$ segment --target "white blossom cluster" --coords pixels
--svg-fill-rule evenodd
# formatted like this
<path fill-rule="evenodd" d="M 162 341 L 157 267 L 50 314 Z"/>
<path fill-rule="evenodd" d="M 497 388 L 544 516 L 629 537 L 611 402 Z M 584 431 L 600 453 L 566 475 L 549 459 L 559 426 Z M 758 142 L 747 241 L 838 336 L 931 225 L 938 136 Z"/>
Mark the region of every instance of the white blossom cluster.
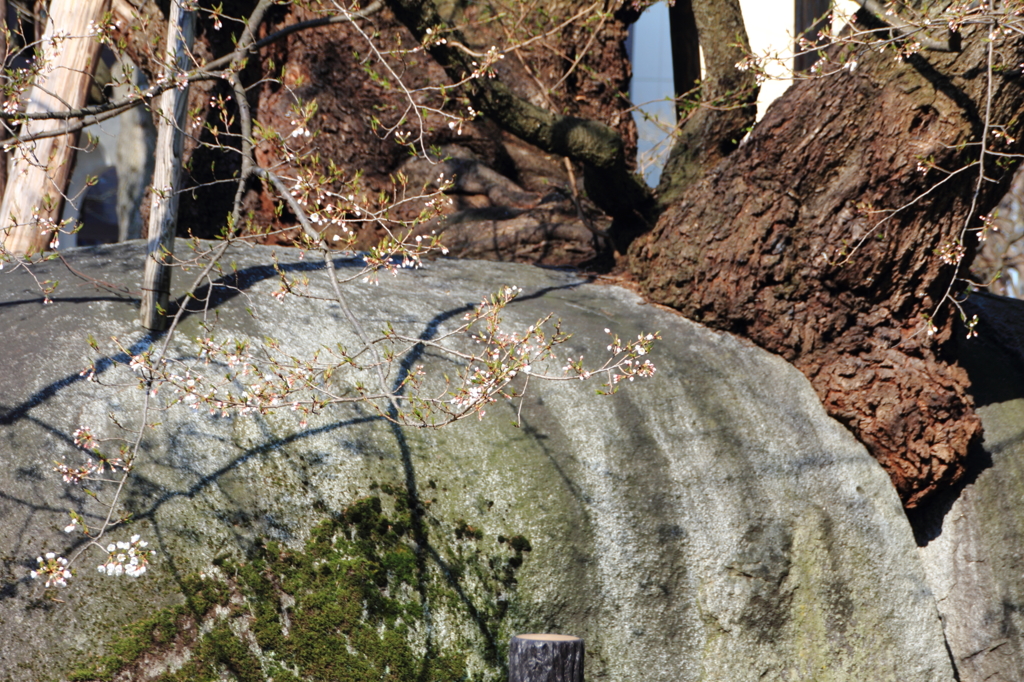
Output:
<path fill-rule="evenodd" d="M 115 43 L 114 34 L 122 28 L 123 23 L 121 20 L 96 23 L 94 20 L 90 20 L 87 25 L 86 36 L 94 37 L 102 43 L 113 46 Z"/>
<path fill-rule="evenodd" d="M 45 587 L 66 587 L 68 579 L 72 578 L 72 573 L 68 566 L 68 559 L 58 556 L 52 552 L 48 552 L 43 556 L 37 557 L 38 569 L 30 572 L 30 576 L 34 579 L 41 578 L 46 578 Z"/>
<path fill-rule="evenodd" d="M 97 567 L 98 573 L 114 576 L 126 575 L 130 577 L 138 577 L 145 573 L 151 558 L 155 555 L 155 551 L 146 549 L 149 543 L 141 539 L 137 534 L 132 536 L 130 542 L 124 542 L 110 543 L 106 548 L 108 556 L 105 562 Z"/>
<path fill-rule="evenodd" d="M 56 462 L 53 470 L 61 475 L 64 482 L 76 484 L 80 483 L 84 480 L 95 480 L 95 476 L 105 473 L 109 467 L 111 472 L 120 469 L 127 470 L 127 466 L 121 458 L 107 458 L 101 456 L 98 462 L 88 457 L 85 463 L 78 467 L 73 467 L 63 462 Z"/>
<path fill-rule="evenodd" d="M 484 407 L 500 398 L 521 399 L 522 393 L 510 384 L 518 376 L 534 376 L 547 380 L 588 379 L 596 375 L 606 376 L 607 380 L 598 394 L 616 393 L 620 380 L 651 377 L 656 370 L 649 358 L 641 358 L 649 353 L 655 341 L 660 338 L 656 333 L 639 334 L 635 341 L 623 342 L 609 330 L 604 330 L 613 337 L 607 349 L 611 354 L 600 367 L 585 367 L 583 356 L 568 359 L 562 370 L 562 376 L 546 374 L 541 366 L 545 360 L 555 359 L 555 347 L 569 339 L 549 317 L 540 320 L 522 333 L 509 333 L 503 330 L 500 311 L 522 292 L 521 287 L 506 287 L 465 316 L 467 332 L 472 325 L 481 324 L 486 330 L 472 334 L 472 339 L 485 348 L 469 357 L 469 367 L 462 377 L 462 383 L 448 394 L 448 403 L 461 412 L 448 414 L 455 419 L 473 411 L 482 416 Z M 546 326 L 553 327 L 549 332 L 544 331 Z"/>

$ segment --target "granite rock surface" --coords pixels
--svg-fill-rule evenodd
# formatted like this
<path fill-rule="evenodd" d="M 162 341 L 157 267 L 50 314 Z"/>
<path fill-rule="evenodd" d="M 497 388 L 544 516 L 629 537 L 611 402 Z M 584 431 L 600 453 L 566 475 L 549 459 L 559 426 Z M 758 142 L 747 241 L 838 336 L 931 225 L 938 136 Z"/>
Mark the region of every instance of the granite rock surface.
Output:
<path fill-rule="evenodd" d="M 388 323 L 413 338 L 438 339 L 488 293 L 513 284 L 524 292 L 505 312 L 504 325 L 519 332 L 551 312 L 573 336 L 559 354 L 596 360 L 606 353 L 607 327 L 624 338 L 658 330 L 663 338 L 651 354 L 658 373 L 612 396 L 596 396 L 594 381 L 532 382 L 523 404 L 494 403 L 485 415 L 436 430 L 394 426 L 359 404 L 332 407 L 301 421 L 296 413 L 210 415 L 156 396 L 160 424 L 145 430 L 142 455 L 125 494 L 132 527 L 110 532 L 113 541 L 138 532 L 159 551 L 151 570 L 141 579 L 111 578 L 94 570 L 104 557 L 90 549 L 68 589 L 48 590 L 28 576 L 40 552 L 75 553 L 82 536 L 62 532 L 71 509 L 96 524 L 99 508 L 93 499 L 52 472 L 54 461 L 81 462 L 71 434 L 85 424 L 103 438 L 121 437 L 138 422 L 144 393 L 126 362 L 157 341 L 136 326 L 143 245 L 127 244 L 66 252 L 74 269 L 106 283 L 102 289 L 50 262 L 39 271 L 40 279 L 62 280 L 49 305 L 23 271 L 0 275 L 0 555 L 0 680 L 142 679 L 189 674 L 239 679 L 318 679 L 353 665 L 351 679 L 500 679 L 509 636 L 523 631 L 561 632 L 585 638 L 589 679 L 714 682 L 779 680 L 949 682 L 954 676 L 931 583 L 906 517 L 886 474 L 846 430 L 826 415 L 806 379 L 783 360 L 726 334 L 712 332 L 619 288 L 588 281 L 573 273 L 491 262 L 442 261 L 344 287 L 349 307 L 370 331 Z M 187 315 L 169 351 L 174 358 L 199 361 L 195 338 L 278 340 L 283 351 L 301 358 L 333 346 L 360 347 L 314 254 L 276 249 L 278 266 L 291 276 L 308 276 L 312 298 L 270 296 L 281 286 L 270 247 L 230 251 L 206 312 Z M 407 365 L 456 372 L 459 364 L 430 349 L 413 348 Z M 141 621 L 143 637 L 126 646 L 122 628 Z M 334 264 L 341 277 L 354 271 L 356 262 L 339 258 Z M 93 365 L 97 382 L 81 373 Z"/>

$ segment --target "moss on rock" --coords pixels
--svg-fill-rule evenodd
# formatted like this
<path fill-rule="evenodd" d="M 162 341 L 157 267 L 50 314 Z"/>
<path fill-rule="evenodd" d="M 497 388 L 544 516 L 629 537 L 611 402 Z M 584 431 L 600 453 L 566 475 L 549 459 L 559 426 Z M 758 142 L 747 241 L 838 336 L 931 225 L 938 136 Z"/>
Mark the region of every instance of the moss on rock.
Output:
<path fill-rule="evenodd" d="M 504 660 L 497 644 L 497 630 L 507 611 L 508 593 L 515 585 L 515 571 L 530 543 L 524 538 L 503 551 L 500 544 L 487 556 L 481 551 L 482 530 L 469 528 L 464 520 L 449 523 L 415 518 L 404 492 L 387 485 L 373 487 L 380 495 L 359 500 L 316 524 L 300 552 L 271 541 L 263 543 L 246 561 L 218 560 L 215 573 L 189 576 L 179 581 L 185 602 L 130 625 L 106 649 L 68 676 L 74 681 L 103 680 L 140 673 L 163 682 L 218 680 L 227 675 L 242 682 L 261 680 L 329 680 L 340 682 L 496 680 L 505 676 Z M 440 551 L 428 538 L 427 525 L 445 546 Z M 444 633 L 453 621 L 474 626 Z"/>

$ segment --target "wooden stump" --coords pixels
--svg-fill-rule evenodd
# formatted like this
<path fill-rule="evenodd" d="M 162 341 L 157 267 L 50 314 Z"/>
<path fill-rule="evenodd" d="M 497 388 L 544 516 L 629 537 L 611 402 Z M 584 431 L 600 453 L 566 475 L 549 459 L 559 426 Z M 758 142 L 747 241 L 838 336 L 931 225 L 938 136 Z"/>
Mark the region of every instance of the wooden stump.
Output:
<path fill-rule="evenodd" d="M 584 682 L 584 640 L 574 636 L 554 634 L 524 634 L 515 636 L 510 641 L 509 662 L 509 682 Z"/>

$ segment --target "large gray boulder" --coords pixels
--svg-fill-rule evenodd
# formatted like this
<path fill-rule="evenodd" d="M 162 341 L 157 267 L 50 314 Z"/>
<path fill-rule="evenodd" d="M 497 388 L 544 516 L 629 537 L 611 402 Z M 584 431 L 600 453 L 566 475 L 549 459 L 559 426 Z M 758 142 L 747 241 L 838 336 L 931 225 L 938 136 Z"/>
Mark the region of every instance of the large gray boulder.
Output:
<path fill-rule="evenodd" d="M 1024 302 L 982 294 L 973 294 L 968 302 L 968 314 L 979 316 L 978 337 L 960 340 L 960 356 L 971 377 L 973 395 L 984 427 L 984 447 L 974 453 L 970 481 L 920 520 L 921 555 L 943 619 L 945 634 L 962 682 L 1016 682 L 1024 679 Z"/>
<path fill-rule="evenodd" d="M 301 424 L 295 413 L 217 417 L 176 405 L 159 413 L 127 493 L 132 527 L 112 532 L 113 540 L 139 532 L 160 552 L 150 572 L 136 580 L 97 574 L 101 556 L 90 554 L 67 589 L 49 590 L 27 576 L 40 552 L 73 553 L 77 536 L 61 533 L 71 508 L 96 521 L 97 503 L 51 471 L 54 459 L 81 460 L 70 435 L 82 424 L 109 438 L 137 424 L 143 392 L 110 337 L 137 353 L 153 341 L 136 327 L 137 302 L 115 290 L 138 287 L 143 249 L 138 243 L 67 252 L 74 269 L 107 283 L 102 289 L 49 263 L 38 276 L 64 280 L 49 306 L 22 271 L 0 277 L 0 526 L 4 581 L 0 596 L 0 680 L 79 679 L 150 679 L 162 673 L 184 679 L 499 679 L 508 636 L 523 631 L 559 631 L 585 638 L 590 679 L 729 682 L 782 680 L 944 682 L 954 679 L 935 602 L 908 522 L 885 473 L 847 431 L 826 415 L 805 377 L 779 358 L 642 301 L 626 289 L 585 281 L 575 274 L 493 262 L 442 261 L 346 288 L 349 304 L 369 330 L 391 321 L 404 334 L 435 338 L 458 323 L 468 307 L 507 283 L 525 291 L 504 315 L 509 329 L 523 330 L 551 311 L 574 336 L 561 353 L 599 358 L 607 342 L 606 326 L 627 339 L 643 331 L 661 331 L 653 356 L 658 373 L 611 397 L 598 397 L 592 382 L 532 383 L 516 427 L 516 404 L 496 403 L 481 422 L 473 418 L 439 430 L 394 427 L 361 405 L 333 407 Z M 279 287 L 270 248 L 239 248 L 224 259 L 226 285 L 205 314 L 191 314 L 171 348 L 175 358 L 195 357 L 193 336 L 214 334 L 219 338 L 278 339 L 286 352 L 307 357 L 322 346 L 359 345 L 335 302 L 269 295 Z M 332 297 L 323 267 L 307 254 L 277 249 L 282 269 L 309 276 L 313 294 Z M 452 362 L 428 351 L 417 358 L 425 364 Z M 79 373 L 95 362 L 98 383 Z M 85 344 L 91 333 L 99 343 L 99 354 Z"/>

